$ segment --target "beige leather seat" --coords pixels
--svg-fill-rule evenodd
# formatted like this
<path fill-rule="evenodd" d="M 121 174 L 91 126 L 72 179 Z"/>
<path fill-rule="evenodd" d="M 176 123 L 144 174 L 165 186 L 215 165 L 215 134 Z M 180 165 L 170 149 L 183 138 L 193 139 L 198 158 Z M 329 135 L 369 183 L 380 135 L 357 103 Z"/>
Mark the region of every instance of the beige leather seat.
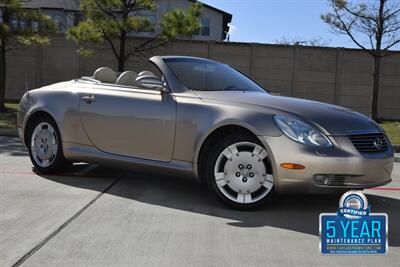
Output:
<path fill-rule="evenodd" d="M 94 72 L 93 78 L 103 83 L 115 83 L 117 79 L 115 72 L 111 69 L 107 67 L 101 67 Z"/>
<path fill-rule="evenodd" d="M 138 76 L 152 76 L 156 77 L 156 76 L 153 72 L 149 71 L 143 71 L 139 73 Z"/>
<path fill-rule="evenodd" d="M 139 75 L 135 72 L 131 71 L 125 71 L 119 76 L 116 82 L 117 85 L 131 86 L 135 86 L 136 85 L 135 81 L 138 76 Z"/>

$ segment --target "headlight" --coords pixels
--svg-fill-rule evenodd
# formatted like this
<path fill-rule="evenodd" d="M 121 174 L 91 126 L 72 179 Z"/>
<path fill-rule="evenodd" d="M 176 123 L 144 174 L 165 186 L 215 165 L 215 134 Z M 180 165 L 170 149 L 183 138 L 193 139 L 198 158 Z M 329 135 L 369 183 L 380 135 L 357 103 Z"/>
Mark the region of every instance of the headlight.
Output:
<path fill-rule="evenodd" d="M 297 142 L 308 145 L 322 147 L 331 147 L 333 146 L 329 139 L 322 133 L 318 130 L 307 124 L 297 119 L 281 115 L 274 115 L 274 120 L 277 125 L 282 132 L 291 139 Z"/>

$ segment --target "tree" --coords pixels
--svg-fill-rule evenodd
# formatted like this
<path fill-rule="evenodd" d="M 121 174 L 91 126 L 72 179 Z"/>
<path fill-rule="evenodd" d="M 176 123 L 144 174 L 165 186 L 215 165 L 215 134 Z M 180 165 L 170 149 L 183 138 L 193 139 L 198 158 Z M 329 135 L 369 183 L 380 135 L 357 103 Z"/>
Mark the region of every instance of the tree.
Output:
<path fill-rule="evenodd" d="M 326 40 L 321 37 L 317 37 L 310 39 L 297 38 L 293 38 L 291 39 L 286 37 L 282 37 L 281 39 L 275 41 L 276 44 L 285 45 L 300 45 L 309 46 L 324 47 L 328 46 L 330 40 Z"/>
<path fill-rule="evenodd" d="M 348 35 L 353 42 L 364 51 L 373 57 L 374 61 L 373 80 L 371 107 L 370 117 L 378 121 L 378 101 L 380 74 L 381 59 L 393 53 L 394 52 L 389 50 L 395 48 L 400 42 L 400 2 L 397 0 L 377 0 L 373 3 L 369 2 L 363 2 L 356 4 L 351 4 L 345 0 L 328 0 L 331 7 L 332 11 L 326 14 L 321 15 L 321 19 L 325 22 L 330 25 L 334 32 L 341 34 Z"/>
<path fill-rule="evenodd" d="M 6 58 L 6 54 L 10 51 L 24 46 L 37 45 L 48 45 L 50 41 L 46 34 L 51 33 L 55 31 L 55 24 L 49 17 L 37 10 L 27 9 L 23 9 L 19 0 L 0 0 L 0 9 L 1 13 L 0 26 L 0 112 L 5 112 L 5 108 L 4 104 L 5 100 L 6 80 L 6 69 L 7 65 Z M 14 23 L 19 21 L 25 23 Z"/>
<path fill-rule="evenodd" d="M 94 51 L 89 47 L 93 43 L 104 43 L 110 47 L 114 56 L 118 63 L 118 71 L 124 71 L 126 61 L 131 57 L 139 54 L 143 52 L 163 45 L 173 39 L 192 36 L 194 32 L 200 29 L 199 19 L 200 15 L 201 7 L 200 3 L 195 3 L 186 11 L 178 9 L 169 12 L 164 15 L 158 24 L 150 20 L 148 14 L 155 14 L 157 7 L 153 0 L 82 0 L 81 4 L 81 8 L 84 14 L 84 20 L 68 31 L 68 37 L 76 41 L 80 47 L 78 51 L 81 55 L 90 56 Z M 136 35 L 145 32 L 152 33 L 152 37 L 144 39 L 138 43 L 127 44 L 127 37 Z"/>

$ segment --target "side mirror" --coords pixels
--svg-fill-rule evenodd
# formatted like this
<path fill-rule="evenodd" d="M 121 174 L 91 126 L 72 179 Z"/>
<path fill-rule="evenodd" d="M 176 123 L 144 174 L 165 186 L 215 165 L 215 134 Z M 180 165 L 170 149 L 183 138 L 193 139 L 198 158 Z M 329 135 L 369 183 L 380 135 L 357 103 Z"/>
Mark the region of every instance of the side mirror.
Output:
<path fill-rule="evenodd" d="M 147 89 L 158 90 L 162 92 L 166 92 L 165 86 L 163 81 L 159 78 L 158 77 L 145 75 L 146 76 L 141 76 L 137 77 L 135 81 L 137 85 Z"/>

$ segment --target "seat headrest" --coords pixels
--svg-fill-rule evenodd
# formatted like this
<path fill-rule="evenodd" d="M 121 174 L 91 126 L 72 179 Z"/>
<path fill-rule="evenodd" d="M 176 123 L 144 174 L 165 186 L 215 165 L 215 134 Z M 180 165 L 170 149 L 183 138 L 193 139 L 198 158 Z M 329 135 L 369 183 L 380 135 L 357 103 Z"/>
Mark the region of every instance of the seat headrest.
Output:
<path fill-rule="evenodd" d="M 115 72 L 111 69 L 107 67 L 100 67 L 102 68 L 98 68 L 94 73 L 93 78 L 101 82 L 106 83 L 115 83 L 117 79 L 116 76 Z"/>
<path fill-rule="evenodd" d="M 153 72 L 149 71 L 143 71 L 139 73 L 138 76 L 152 76 L 156 77 L 156 76 Z"/>
<path fill-rule="evenodd" d="M 136 85 L 135 81 L 138 75 L 136 72 L 130 71 L 125 71 L 119 76 L 116 82 L 117 86 L 118 85 L 135 86 Z"/>

